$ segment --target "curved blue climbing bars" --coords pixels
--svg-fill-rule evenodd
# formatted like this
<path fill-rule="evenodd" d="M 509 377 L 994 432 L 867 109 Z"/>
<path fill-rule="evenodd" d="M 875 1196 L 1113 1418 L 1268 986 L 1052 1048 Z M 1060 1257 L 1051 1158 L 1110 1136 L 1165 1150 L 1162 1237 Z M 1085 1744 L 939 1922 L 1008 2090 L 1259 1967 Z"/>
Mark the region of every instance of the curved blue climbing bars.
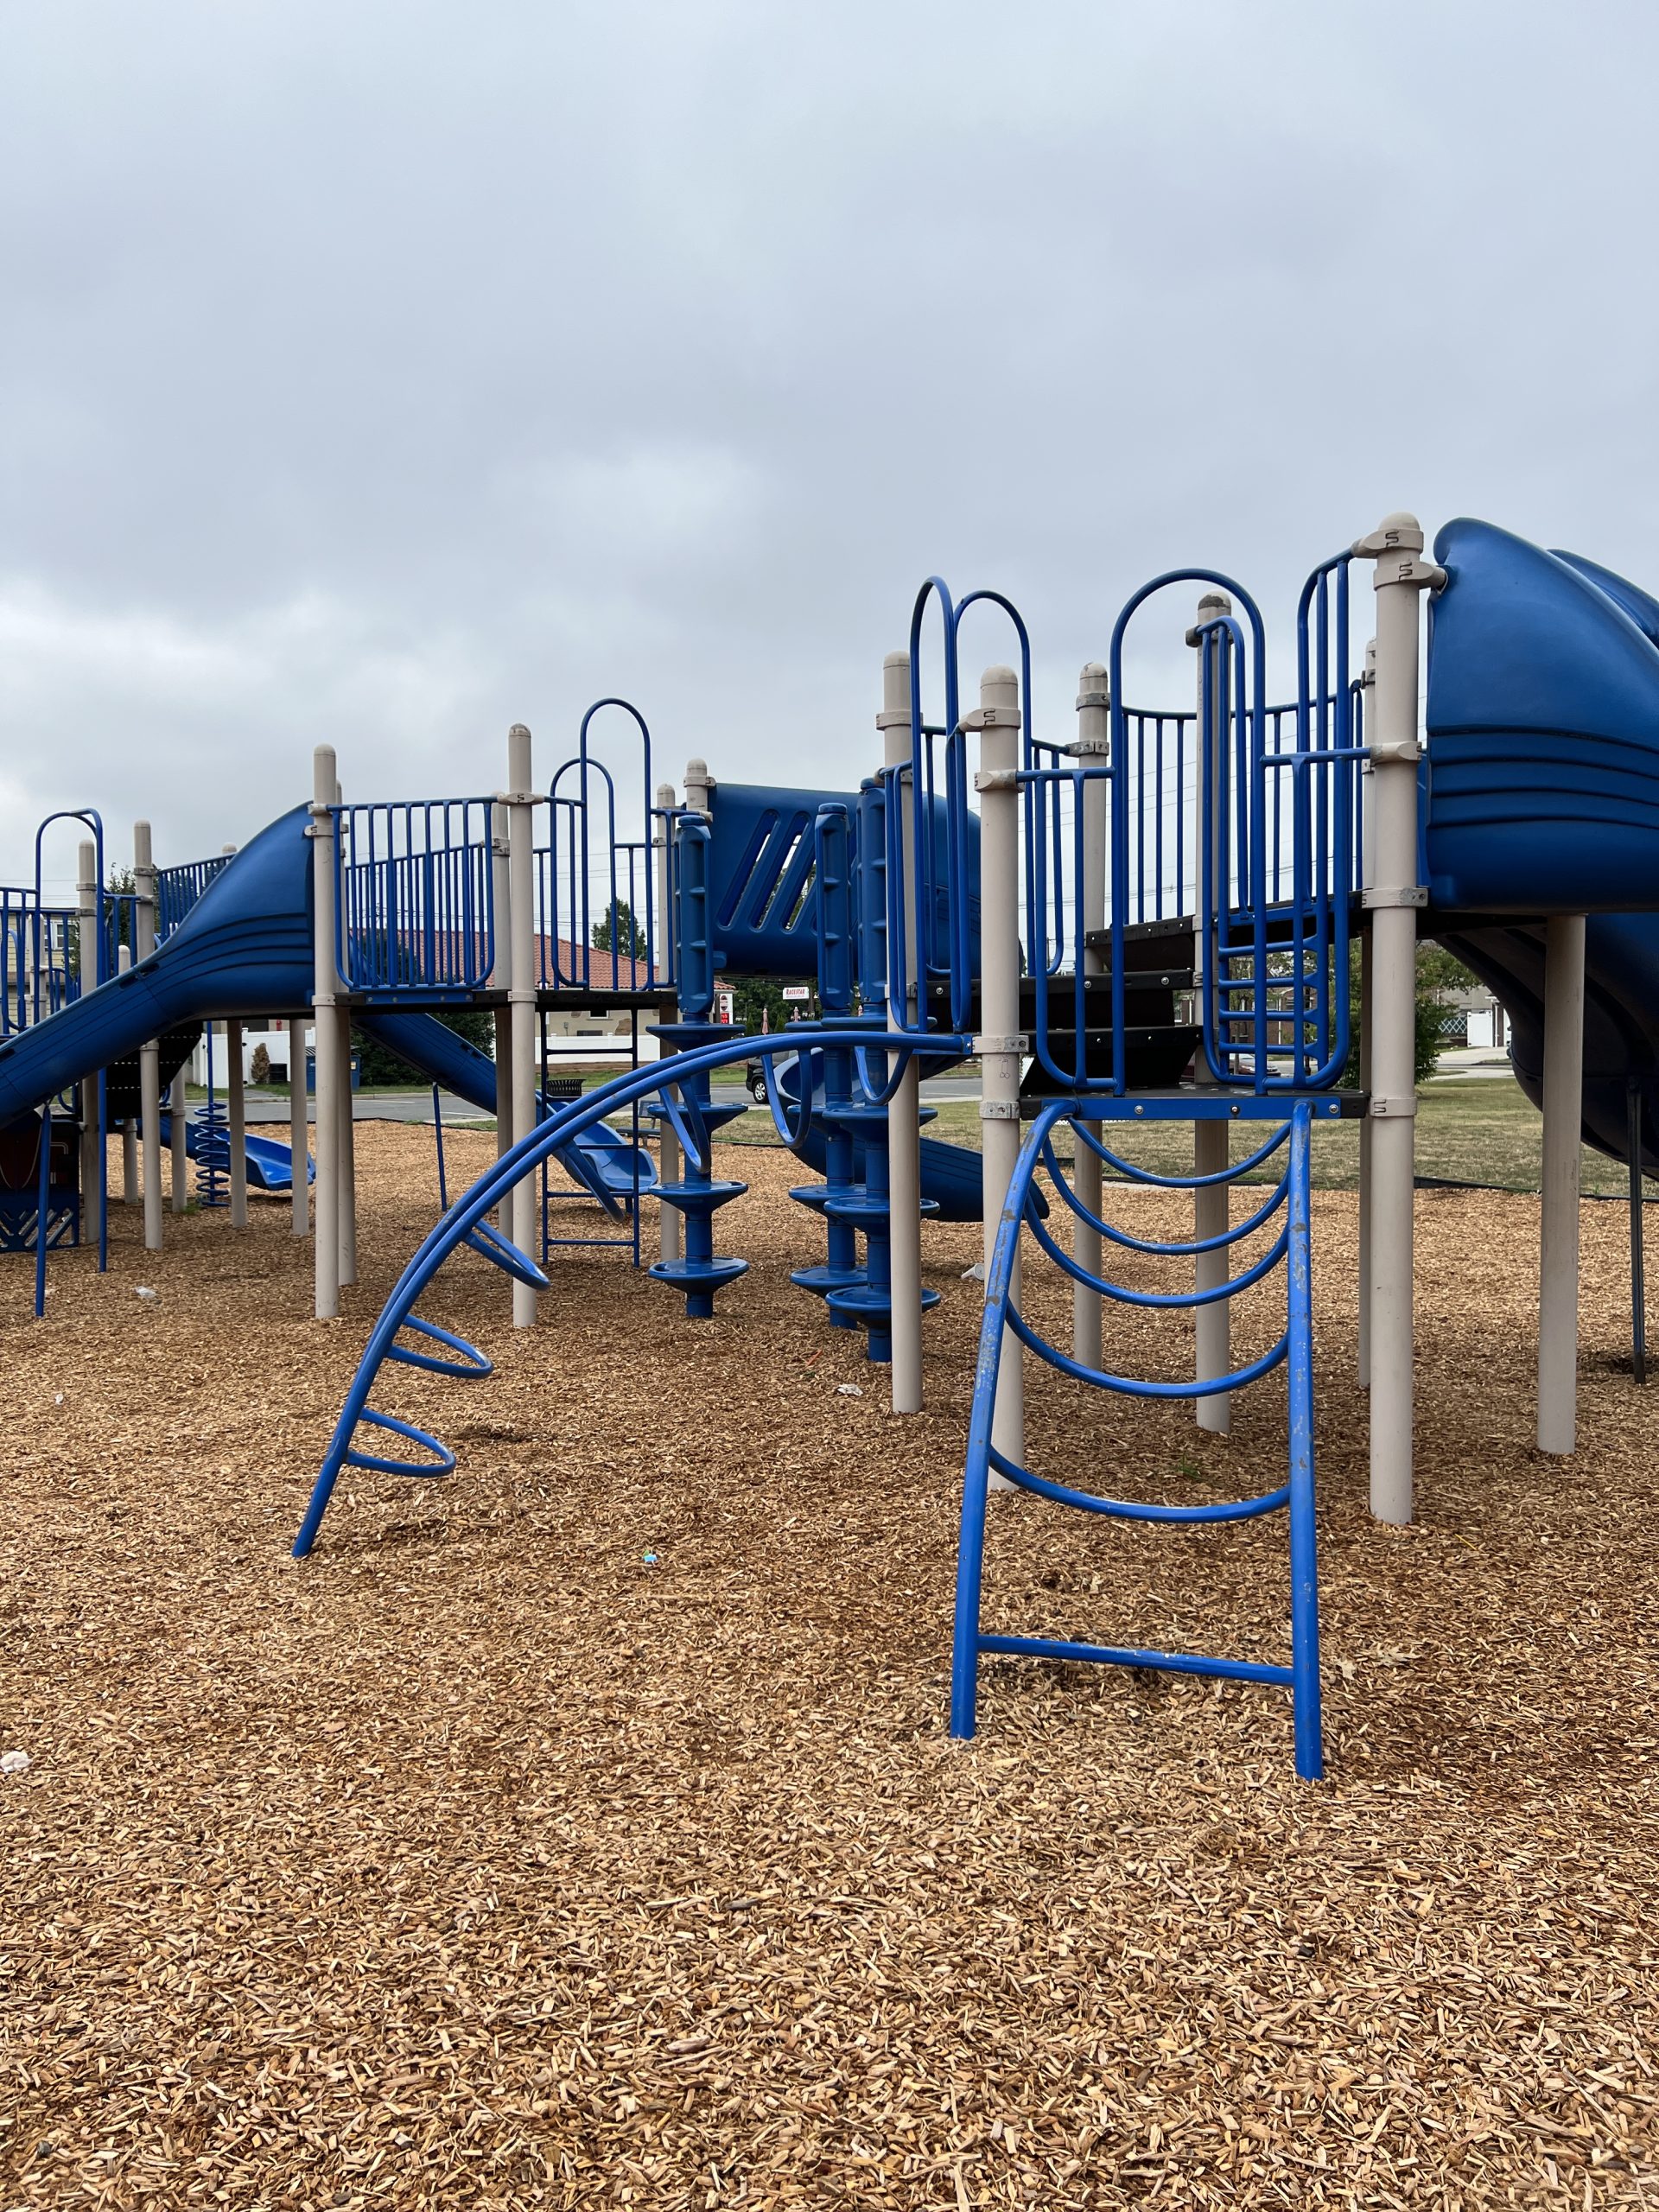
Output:
<path fill-rule="evenodd" d="M 944 580 L 935 575 L 920 587 L 912 610 L 909 638 L 911 752 L 908 764 L 880 772 L 885 792 L 886 952 L 884 964 L 885 999 L 893 1028 L 912 1033 L 930 1027 L 927 985 L 935 977 L 947 982 L 948 1028 L 960 1032 L 967 1026 L 973 988 L 977 886 L 972 880 L 965 723 L 962 711 L 959 653 L 962 618 L 976 604 L 994 605 L 1009 617 L 1019 641 L 1021 710 L 1029 728 L 1032 660 L 1027 627 L 1011 600 L 991 589 L 976 589 L 957 603 Z M 928 604 L 936 598 L 940 609 L 944 658 L 943 721 L 929 723 L 924 714 L 920 641 Z M 937 882 L 933 825 L 937 785 L 934 744 L 944 740 L 943 779 L 946 823 L 944 882 Z M 907 855 L 904 805 L 895 801 L 906 788 L 912 793 Z M 913 939 L 906 925 L 906 886 L 912 887 Z M 909 1009 L 912 987 L 917 996 L 914 1020 Z"/>
<path fill-rule="evenodd" d="M 1283 1210 L 1284 1224 L 1265 1254 L 1218 1288 L 1173 1294 L 1136 1291 L 1085 1268 L 1060 1249 L 1034 1214 L 1034 1176 L 1041 1164 L 1081 1220 L 1106 1228 L 1071 1189 L 1054 1157 L 1052 1135 L 1064 1119 L 1085 1137 L 1076 1102 L 1056 1101 L 1041 1108 L 1023 1147 L 1000 1221 L 986 1287 L 963 1481 L 952 1669 L 951 1734 L 966 1738 L 976 1731 L 979 1661 L 988 1654 L 1119 1664 L 1287 1687 L 1293 1694 L 1296 1771 L 1309 1780 L 1322 1775 L 1315 1545 L 1308 1175 L 1313 1100 L 1293 1103 L 1287 1122 L 1262 1147 L 1219 1176 L 1157 1177 L 1118 1161 L 1133 1179 L 1170 1189 L 1237 1179 L 1288 1141 L 1287 1167 L 1266 1202 L 1249 1219 L 1213 1239 L 1163 1244 L 1119 1236 L 1131 1249 L 1176 1257 L 1239 1242 Z M 1291 1656 L 1287 1665 L 984 1631 L 981 1624 L 988 1497 L 992 1470 L 1031 1495 L 1109 1519 L 1177 1525 L 1212 1525 L 1286 1511 L 1289 1525 Z M 1006 1455 L 994 1442 L 993 1424 L 1001 1361 L 1009 1336 L 1060 1372 L 1099 1389 L 1145 1399 L 1194 1399 L 1241 1389 L 1283 1363 L 1288 1376 L 1288 1473 L 1283 1484 L 1252 1498 L 1202 1505 L 1168 1505 L 1103 1497 L 1042 1476 Z M 1067 1275 L 1117 1301 L 1146 1308 L 1192 1307 L 1236 1294 L 1285 1263 L 1286 1320 L 1283 1332 L 1265 1353 L 1230 1373 L 1187 1382 L 1147 1381 L 1088 1366 L 1050 1344 L 1019 1308 L 1014 1292 L 1015 1258 L 1026 1228 Z"/>
<path fill-rule="evenodd" d="M 625 697 L 607 695 L 590 704 L 581 719 L 576 752 L 558 768 L 550 782 L 549 841 L 537 854 L 541 925 L 539 961 L 542 984 L 551 988 L 643 991 L 672 981 L 672 931 L 658 913 L 653 854 L 658 836 L 671 841 L 672 812 L 655 804 L 650 729 L 641 711 Z M 642 833 L 633 836 L 619 829 L 619 800 L 615 776 L 590 745 L 590 727 L 604 710 L 615 709 L 631 721 L 639 739 Z M 594 944 L 595 921 L 608 942 Z M 601 902 L 598 916 L 594 910 L 595 889 Z"/>
<path fill-rule="evenodd" d="M 300 1558 L 311 1551 L 339 1475 L 346 1465 L 419 1476 L 448 1473 L 454 1456 L 435 1435 L 369 1407 L 367 1396 L 386 1361 L 431 1368 L 432 1358 L 397 1342 L 403 1330 L 411 1327 L 452 1347 L 456 1361 L 436 1370 L 466 1380 L 481 1379 L 493 1370 L 485 1354 L 414 1313 L 415 1304 L 446 1260 L 462 1244 L 480 1251 L 517 1279 L 545 1289 L 549 1279 L 528 1255 L 491 1227 L 484 1217 L 550 1154 L 615 1111 L 656 1093 L 689 1152 L 708 1154 L 708 1134 L 687 1107 L 696 1097 L 683 1088 L 735 1061 L 802 1049 L 850 1049 L 868 1039 L 868 1032 L 844 1023 L 759 1038 L 742 1034 L 675 1054 L 670 1060 L 626 1072 L 550 1115 L 512 1146 L 452 1205 L 405 1265 L 371 1333 L 324 1455 L 293 1551 Z M 420 1462 L 404 1462 L 360 1452 L 354 1440 L 360 1422 L 399 1435 L 428 1456 Z M 946 1035 L 929 1039 L 937 1049 L 962 1056 L 969 1040 Z"/>

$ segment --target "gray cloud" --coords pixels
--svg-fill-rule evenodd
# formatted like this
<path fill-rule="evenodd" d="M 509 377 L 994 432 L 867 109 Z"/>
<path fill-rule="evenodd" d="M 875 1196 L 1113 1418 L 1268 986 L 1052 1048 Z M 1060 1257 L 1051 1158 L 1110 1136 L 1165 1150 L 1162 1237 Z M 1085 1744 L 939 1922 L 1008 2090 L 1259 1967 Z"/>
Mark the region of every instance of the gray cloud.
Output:
<path fill-rule="evenodd" d="M 1655 579 L 1655 341 L 1644 234 L 1654 194 L 1656 17 L 1643 6 L 1456 5 L 1433 12 L 1306 5 L 710 5 L 173 0 L 156 9 L 14 0 L 0 16 L 0 868 L 26 874 L 35 817 L 63 803 L 102 805 L 118 850 L 146 810 L 165 860 L 238 841 L 309 789 L 309 747 L 334 741 L 353 797 L 493 787 L 509 720 L 529 719 L 550 773 L 589 696 L 622 690 L 648 711 L 671 773 L 699 752 L 723 774 L 851 783 L 873 760 L 879 669 L 927 571 L 1010 591 L 1033 623 L 1046 726 L 1068 722 L 1075 673 L 1141 576 L 1197 561 L 1240 575 L 1282 626 L 1305 569 L 1394 506 L 1479 513 Z M 1136 645 L 1136 688 L 1184 700 L 1183 601 Z M 969 653 L 1007 651 L 988 620 Z"/>

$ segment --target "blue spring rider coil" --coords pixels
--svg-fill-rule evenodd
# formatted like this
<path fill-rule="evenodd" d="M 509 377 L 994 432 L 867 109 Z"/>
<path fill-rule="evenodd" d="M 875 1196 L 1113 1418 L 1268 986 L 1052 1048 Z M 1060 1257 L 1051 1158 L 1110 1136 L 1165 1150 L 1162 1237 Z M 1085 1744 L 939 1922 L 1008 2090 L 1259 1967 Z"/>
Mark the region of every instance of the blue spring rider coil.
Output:
<path fill-rule="evenodd" d="M 222 1209 L 229 1204 L 230 1136 L 227 1109 L 215 1095 L 213 1032 L 211 1022 L 207 1028 L 207 1102 L 194 1122 L 195 1192 L 198 1205 L 204 1209 Z"/>

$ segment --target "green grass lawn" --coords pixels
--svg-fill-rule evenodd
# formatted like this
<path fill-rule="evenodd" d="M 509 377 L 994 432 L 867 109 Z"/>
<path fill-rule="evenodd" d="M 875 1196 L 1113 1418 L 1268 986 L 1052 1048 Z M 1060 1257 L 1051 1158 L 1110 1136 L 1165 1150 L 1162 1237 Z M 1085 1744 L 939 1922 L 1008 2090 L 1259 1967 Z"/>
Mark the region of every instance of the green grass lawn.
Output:
<path fill-rule="evenodd" d="M 1511 1077 L 1437 1079 L 1419 1090 L 1415 1161 L 1419 1175 L 1530 1192 L 1540 1187 L 1542 1119 Z M 1177 1123 L 1121 1128 L 1112 1147 L 1139 1166 L 1163 1173 L 1191 1171 L 1192 1127 Z M 1351 1190 L 1358 1182 L 1358 1123 L 1315 1128 L 1312 1174 L 1316 1187 Z M 977 1149 L 980 1129 L 976 1101 L 943 1102 L 926 1134 Z M 1626 1168 L 1586 1147 L 1580 1160 L 1584 1192 L 1623 1195 L 1627 1188 Z M 736 1143 L 777 1143 L 769 1115 L 753 1111 L 727 1134 Z M 1242 1157 L 1260 1141 L 1260 1129 L 1241 1126 L 1232 1130 L 1234 1157 Z M 1276 1180 L 1277 1165 L 1271 1176 L 1265 1167 L 1249 1179 Z M 1058 1156 L 1069 1160 L 1069 1143 L 1061 1142 Z"/>

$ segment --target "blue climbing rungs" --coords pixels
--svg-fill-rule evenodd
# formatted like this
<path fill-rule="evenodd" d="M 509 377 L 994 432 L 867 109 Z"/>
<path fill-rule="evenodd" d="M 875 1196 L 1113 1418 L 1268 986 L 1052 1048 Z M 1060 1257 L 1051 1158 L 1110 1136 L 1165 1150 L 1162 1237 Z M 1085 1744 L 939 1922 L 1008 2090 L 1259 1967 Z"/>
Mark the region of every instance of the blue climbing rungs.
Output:
<path fill-rule="evenodd" d="M 454 1453 L 433 1434 L 398 1418 L 364 1407 L 357 1420 L 401 1437 L 433 1454 L 430 1461 L 397 1459 L 360 1452 L 353 1445 L 343 1454 L 343 1464 L 365 1470 L 423 1479 L 439 1478 L 454 1471 L 457 1464 Z"/>
<path fill-rule="evenodd" d="M 401 1325 L 446 1345 L 460 1356 L 457 1359 L 444 1359 L 394 1342 L 387 1349 L 386 1358 L 458 1379 L 480 1380 L 494 1373 L 493 1362 L 467 1341 L 419 1317 L 409 1315 Z"/>
<path fill-rule="evenodd" d="M 519 1282 L 538 1290 L 550 1288 L 550 1278 L 521 1248 L 486 1221 L 480 1221 L 466 1234 L 462 1241 Z"/>
<path fill-rule="evenodd" d="M 1012 1297 L 1021 1230 L 1028 1223 L 1033 1173 L 1042 1164 L 1084 1223 L 1111 1235 L 1097 1214 L 1078 1204 L 1062 1176 L 1049 1135 L 1066 1117 L 1087 1149 L 1106 1152 L 1082 1127 L 1082 1113 L 1127 1120 L 1135 1109 L 1127 1103 L 1113 1108 L 1072 1099 L 1044 1106 L 1020 1153 L 1001 1219 L 988 1274 L 963 1484 L 952 1677 L 951 1733 L 967 1738 L 976 1732 L 979 1662 L 989 1654 L 1124 1665 L 1287 1688 L 1292 1691 L 1296 1772 L 1309 1780 L 1323 1774 L 1315 1562 L 1309 1211 L 1309 1142 L 1314 1100 L 1292 1101 L 1285 1132 L 1291 1149 L 1285 1178 L 1250 1225 L 1262 1227 L 1282 1200 L 1286 1224 L 1264 1255 L 1226 1280 L 1221 1295 L 1236 1297 L 1282 1262 L 1286 1282 L 1285 1332 L 1267 1352 L 1231 1372 L 1179 1382 L 1142 1380 L 1109 1372 L 1060 1351 L 1021 1315 Z M 1284 1512 L 1289 1532 L 1291 1663 L 1285 1665 L 983 1631 L 980 1625 L 988 1482 L 994 1470 L 1027 1492 L 1095 1516 L 1142 1523 L 1187 1526 L 1236 1522 Z M 1289 1425 L 1287 1479 L 1273 1491 L 1251 1499 L 1175 1506 L 1102 1497 L 1038 1475 L 996 1446 L 992 1436 L 1003 1346 L 1010 1336 L 1062 1372 L 1098 1388 L 1160 1400 L 1218 1397 L 1237 1390 L 1283 1363 L 1287 1370 Z M 1134 1292 L 1085 1267 L 1033 1223 L 1037 1240 L 1065 1275 L 1101 1294 L 1153 1309 L 1198 1305 L 1207 1294 Z M 1177 1241 L 1161 1247 L 1137 1239 L 1135 1249 L 1189 1261 L 1211 1240 Z M 1132 1179 L 1158 1185 L 1215 1184 L 1217 1176 L 1160 1177 L 1122 1161 Z M 1276 1148 L 1278 1137 L 1225 1172 L 1233 1180 Z"/>
<path fill-rule="evenodd" d="M 1067 1640 L 982 1634 L 978 1649 L 983 1653 L 1124 1665 L 1201 1676 L 1287 1687 L 1294 1686 L 1294 1675 L 1288 1666 L 1166 1652 L 1158 1649 L 1103 1646 Z"/>

